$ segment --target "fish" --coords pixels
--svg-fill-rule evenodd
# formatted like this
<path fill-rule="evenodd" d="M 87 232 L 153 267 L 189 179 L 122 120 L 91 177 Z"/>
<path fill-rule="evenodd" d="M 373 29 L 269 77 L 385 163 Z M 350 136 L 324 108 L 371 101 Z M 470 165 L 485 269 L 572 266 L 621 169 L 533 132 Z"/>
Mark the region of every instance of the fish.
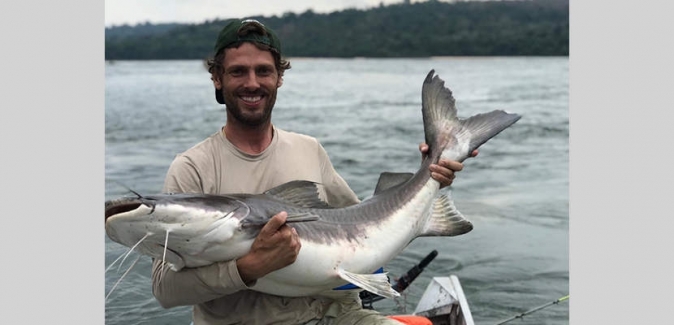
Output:
<path fill-rule="evenodd" d="M 431 178 L 429 166 L 443 158 L 463 162 L 476 149 L 519 120 L 521 115 L 500 110 L 482 113 L 464 119 L 458 117 L 453 93 L 432 69 L 422 83 L 422 113 L 426 143 L 430 146 L 416 173 L 381 173 L 372 196 L 355 205 L 339 208 L 330 206 L 324 201 L 320 184 L 305 180 L 295 180 L 270 189 L 260 194 L 233 194 L 219 195 L 182 193 L 126 196 L 105 202 L 105 232 L 110 239 L 143 255 L 162 260 L 173 271 L 236 259 L 247 253 L 260 230 L 272 216 L 282 211 L 288 212 L 287 222 L 292 223 L 298 234 L 302 245 L 295 262 L 261 277 L 250 289 L 269 294 L 291 297 L 330 294 L 337 288 L 350 284 L 384 297 L 393 298 L 401 295 L 390 285 L 386 272 L 375 272 L 396 257 L 416 238 L 432 236 L 458 236 L 472 231 L 473 225 L 456 207 L 449 190 L 441 191 L 439 182 Z"/>

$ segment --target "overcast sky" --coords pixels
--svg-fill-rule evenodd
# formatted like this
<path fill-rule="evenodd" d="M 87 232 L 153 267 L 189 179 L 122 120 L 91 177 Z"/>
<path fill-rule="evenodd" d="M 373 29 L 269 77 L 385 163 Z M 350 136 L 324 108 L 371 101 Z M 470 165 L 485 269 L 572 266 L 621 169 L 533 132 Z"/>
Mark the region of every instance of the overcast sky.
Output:
<path fill-rule="evenodd" d="M 216 18 L 240 18 L 257 15 L 266 16 L 281 15 L 287 12 L 301 13 L 309 9 L 319 13 L 325 13 L 350 8 L 364 9 L 378 6 L 381 2 L 385 4 L 402 3 L 404 0 L 251 0 L 243 1 L 221 0 L 105 0 L 105 26 L 128 24 L 133 25 L 144 22 L 159 23 L 173 22 L 184 23 L 199 23 Z M 414 0 L 411 2 L 418 2 L 421 0 Z"/>

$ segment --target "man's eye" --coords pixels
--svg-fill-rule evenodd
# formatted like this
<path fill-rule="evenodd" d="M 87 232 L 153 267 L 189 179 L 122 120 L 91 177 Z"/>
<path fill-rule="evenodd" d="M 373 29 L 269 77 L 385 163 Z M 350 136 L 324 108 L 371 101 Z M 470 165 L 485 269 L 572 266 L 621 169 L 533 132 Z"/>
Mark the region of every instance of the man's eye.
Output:
<path fill-rule="evenodd" d="M 264 67 L 262 68 L 257 69 L 257 74 L 260 75 L 267 76 L 271 74 L 273 72 L 271 68 Z"/>
<path fill-rule="evenodd" d="M 244 74 L 244 73 L 243 69 L 233 69 L 229 71 L 229 74 L 233 76 L 240 76 Z"/>

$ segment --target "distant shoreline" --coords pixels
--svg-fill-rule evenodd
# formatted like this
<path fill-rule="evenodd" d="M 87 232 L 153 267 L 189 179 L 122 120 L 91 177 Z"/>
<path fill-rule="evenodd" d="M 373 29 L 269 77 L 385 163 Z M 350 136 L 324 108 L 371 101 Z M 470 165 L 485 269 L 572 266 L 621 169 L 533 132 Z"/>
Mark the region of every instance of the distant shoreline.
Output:
<path fill-rule="evenodd" d="M 283 54 L 287 57 L 318 58 L 414 58 L 437 57 L 512 56 L 522 57 L 535 56 L 569 56 L 569 0 L 522 0 L 518 1 L 458 1 L 449 3 L 432 1 L 410 4 L 396 4 L 363 10 L 345 10 L 328 14 L 318 14 L 308 11 L 301 14 L 287 14 L 280 17 L 250 17 L 259 20 L 275 30 L 282 41 Z M 144 24 L 133 26 L 125 25 L 105 28 L 105 59 L 110 60 L 170 60 L 203 59 L 211 56 L 213 42 L 226 20 L 215 20 L 197 24 Z"/>

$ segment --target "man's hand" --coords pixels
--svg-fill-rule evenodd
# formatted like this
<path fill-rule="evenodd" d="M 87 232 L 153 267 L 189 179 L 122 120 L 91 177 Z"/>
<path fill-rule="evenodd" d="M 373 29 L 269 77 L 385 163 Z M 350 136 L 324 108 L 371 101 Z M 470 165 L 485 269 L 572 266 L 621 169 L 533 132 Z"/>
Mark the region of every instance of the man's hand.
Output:
<path fill-rule="evenodd" d="M 292 264 L 298 256 L 301 245 L 299 237 L 295 229 L 285 224 L 287 217 L 287 212 L 280 212 L 272 217 L 262 229 L 254 241 L 249 252 L 237 260 L 237 266 L 240 276 L 244 283 L 248 284 L 271 272 Z"/>
<path fill-rule="evenodd" d="M 457 161 L 450 160 L 444 159 L 440 159 L 437 164 L 431 164 L 429 168 L 431 172 L 431 177 L 436 180 L 440 183 L 440 188 L 443 188 L 452 184 L 455 177 L 455 172 L 461 171 L 463 168 L 463 164 Z M 419 145 L 419 149 L 422 154 L 422 158 L 425 157 L 428 150 L 428 146 L 425 142 Z M 478 150 L 476 149 L 471 153 L 470 157 L 474 157 L 478 155 Z"/>

